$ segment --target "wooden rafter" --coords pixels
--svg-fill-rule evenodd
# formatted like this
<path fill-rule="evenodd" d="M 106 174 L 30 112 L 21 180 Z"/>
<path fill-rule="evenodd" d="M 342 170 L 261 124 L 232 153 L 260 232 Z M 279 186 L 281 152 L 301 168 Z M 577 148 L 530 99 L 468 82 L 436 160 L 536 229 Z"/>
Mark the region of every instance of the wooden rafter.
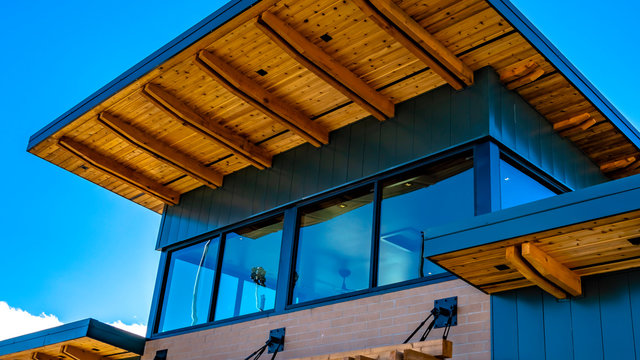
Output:
<path fill-rule="evenodd" d="M 86 146 L 67 137 L 62 137 L 57 143 L 63 148 L 89 163 L 93 166 L 121 180 L 145 193 L 150 195 L 169 205 L 175 205 L 179 203 L 180 194 L 153 180 L 128 168 L 114 160 L 107 157 Z"/>
<path fill-rule="evenodd" d="M 563 299 L 567 297 L 566 293 L 544 278 L 536 273 L 522 257 L 519 247 L 515 246 L 506 247 L 505 254 L 505 258 L 509 266 L 517 271 L 529 281 L 559 299 Z"/>
<path fill-rule="evenodd" d="M 272 158 L 265 150 L 255 145 L 246 139 L 221 126 L 216 123 L 205 119 L 180 100 L 157 85 L 150 83 L 143 88 L 142 94 L 157 107 L 172 117 L 180 121 L 186 126 L 212 140 L 244 160 L 250 163 L 258 169 L 263 169 L 271 166 Z"/>
<path fill-rule="evenodd" d="M 213 188 L 222 186 L 223 175 L 212 169 L 202 164 L 188 155 L 181 152 L 151 136 L 131 125 L 108 113 L 103 112 L 99 114 L 98 120 L 106 127 L 131 144 L 142 149 L 159 160 L 169 165 L 182 171 L 206 185 Z"/>
<path fill-rule="evenodd" d="M 580 276 L 529 242 L 522 244 L 522 255 L 532 267 L 536 269 L 538 273 L 568 293 L 574 296 L 578 296 L 582 294 L 582 288 Z"/>
<path fill-rule="evenodd" d="M 306 116 L 284 101 L 271 93 L 254 81 L 231 66 L 223 60 L 208 51 L 199 52 L 195 62 L 201 69 L 225 88 L 232 93 L 307 141 L 317 147 L 328 143 L 328 131 L 320 125 L 312 121 Z"/>
<path fill-rule="evenodd" d="M 423 353 L 422 352 L 410 349 L 405 349 L 403 355 L 403 359 L 406 360 L 438 360 L 438 358 L 432 355 Z"/>
<path fill-rule="evenodd" d="M 61 349 L 61 353 L 75 360 L 101 360 L 105 359 L 105 357 L 98 355 L 77 347 L 70 345 L 63 345 Z"/>
<path fill-rule="evenodd" d="M 294 60 L 324 81 L 380 121 L 386 120 L 387 116 L 382 109 L 377 108 L 375 104 L 371 104 L 357 93 L 353 91 L 348 87 L 318 66 L 312 61 L 308 59 L 286 41 L 273 29 L 259 18 L 255 25 L 279 47 L 289 55 Z"/>
<path fill-rule="evenodd" d="M 572 127 L 577 126 L 583 123 L 591 118 L 591 113 L 584 113 L 583 114 L 577 115 L 565 120 L 560 121 L 553 124 L 553 128 L 557 131 L 561 131 Z"/>
<path fill-rule="evenodd" d="M 379 112 L 390 118 L 395 115 L 395 106 L 389 98 L 379 93 L 372 87 L 330 55 L 310 41 L 271 12 L 265 12 L 260 17 L 258 21 L 259 28 L 280 47 L 291 55 L 291 48 L 307 60 L 300 63 L 316 75 L 324 72 L 356 96 L 359 100 L 349 96 L 355 102 L 380 119 L 371 108 L 375 108 Z M 319 76 L 326 81 L 327 76 Z M 331 86 L 334 82 L 328 82 Z"/>
<path fill-rule="evenodd" d="M 600 170 L 605 173 L 610 172 L 624 168 L 625 168 L 630 165 L 636 161 L 636 157 L 634 156 L 631 156 L 620 159 L 611 161 L 600 165 Z"/>
<path fill-rule="evenodd" d="M 370 19 L 429 67 L 456 90 L 461 90 L 464 86 L 474 84 L 473 71 L 440 42 L 402 9 L 391 0 L 355 0 L 356 4 Z"/>

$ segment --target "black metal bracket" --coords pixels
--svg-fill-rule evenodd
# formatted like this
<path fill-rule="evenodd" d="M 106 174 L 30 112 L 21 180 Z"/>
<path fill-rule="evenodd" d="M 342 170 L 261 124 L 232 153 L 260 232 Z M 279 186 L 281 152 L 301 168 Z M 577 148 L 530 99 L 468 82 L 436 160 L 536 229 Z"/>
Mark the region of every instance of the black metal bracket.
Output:
<path fill-rule="evenodd" d="M 434 308 L 439 312 L 439 316 L 435 320 L 435 324 L 434 328 L 443 328 L 447 327 L 450 318 L 451 318 L 449 326 L 457 326 L 457 296 L 454 297 L 439 299 L 434 301 Z"/>
<path fill-rule="evenodd" d="M 279 352 L 285 351 L 284 350 L 285 332 L 286 328 L 281 328 L 275 329 L 270 330 L 268 345 L 268 353 L 273 353 L 277 350 Z"/>

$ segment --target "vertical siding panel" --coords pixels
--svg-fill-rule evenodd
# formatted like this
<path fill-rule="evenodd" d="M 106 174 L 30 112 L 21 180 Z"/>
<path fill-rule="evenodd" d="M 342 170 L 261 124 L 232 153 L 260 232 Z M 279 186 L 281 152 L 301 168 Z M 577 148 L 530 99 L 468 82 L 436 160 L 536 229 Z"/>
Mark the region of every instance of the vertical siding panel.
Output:
<path fill-rule="evenodd" d="M 180 229 L 182 212 L 187 210 L 185 205 L 181 205 L 179 206 L 173 206 L 171 207 L 173 215 L 170 224 L 169 238 L 171 243 L 176 242 L 180 240 L 179 233 Z"/>
<path fill-rule="evenodd" d="M 599 281 L 600 299 L 600 304 L 602 316 L 602 340 L 604 348 L 605 360 L 614 359 L 631 359 L 635 358 L 635 347 L 633 335 L 633 330 L 631 318 L 631 307 L 629 293 L 628 273 L 619 273 L 614 275 L 602 277 Z"/>
<path fill-rule="evenodd" d="M 266 210 L 265 205 L 265 198 L 269 191 L 267 185 L 269 178 L 268 169 L 262 170 L 254 169 L 256 175 L 254 183 L 254 191 L 252 204 L 252 215 Z"/>
<path fill-rule="evenodd" d="M 378 172 L 379 168 L 378 164 L 379 158 L 379 151 L 381 123 L 377 120 L 370 117 L 365 120 L 365 132 L 364 137 L 365 141 L 364 146 L 363 172 L 363 176 L 367 176 Z"/>
<path fill-rule="evenodd" d="M 318 191 L 322 191 L 327 189 L 331 187 L 331 178 L 333 170 L 333 161 L 335 153 L 335 142 L 336 132 L 330 133 L 330 143 L 322 148 L 320 155 L 320 159 L 318 181 L 317 185 Z"/>
<path fill-rule="evenodd" d="M 511 360 L 518 359 L 518 329 L 516 299 L 516 292 L 509 292 L 491 296 L 491 306 L 492 360 Z"/>
<path fill-rule="evenodd" d="M 281 168 L 280 163 L 280 157 L 275 157 L 273 161 L 272 167 L 266 170 L 267 174 L 267 186 L 265 194 L 263 195 L 265 199 L 264 204 L 265 211 L 275 207 L 277 203 L 277 199 L 279 191 L 279 184 Z"/>
<path fill-rule="evenodd" d="M 321 153 L 324 148 L 316 148 L 309 146 L 307 153 L 307 157 L 308 165 L 304 177 L 303 192 L 303 196 L 308 196 L 318 192 L 318 184 L 319 170 L 321 158 Z"/>
<path fill-rule="evenodd" d="M 415 116 L 415 101 L 411 100 L 398 107 L 399 108 L 397 120 L 398 120 L 397 125 L 395 149 L 396 159 L 396 163 L 404 163 L 409 161 L 414 158 L 413 153 L 413 139 Z"/>
<path fill-rule="evenodd" d="M 433 108 L 431 121 L 433 125 L 432 126 L 431 139 L 432 149 L 442 149 L 451 145 L 450 141 L 451 127 L 451 90 L 447 87 L 440 87 L 433 92 Z"/>
<path fill-rule="evenodd" d="M 433 96 L 424 97 L 416 99 L 414 109 L 414 115 L 413 148 L 413 153 L 415 157 L 420 157 L 428 154 L 434 151 L 432 144 L 431 138 L 433 119 L 432 109 L 435 106 L 433 102 Z"/>
<path fill-rule="evenodd" d="M 468 88 L 452 97 L 450 107 L 451 105 L 451 115 L 450 119 L 451 129 L 449 144 L 454 144 L 470 138 L 470 118 L 469 109 L 471 109 L 470 102 L 470 98 L 473 97 L 475 91 L 477 91 L 477 87 L 472 88 Z M 478 111 L 477 107 L 474 111 Z M 479 84 L 480 87 L 483 84 Z"/>
<path fill-rule="evenodd" d="M 199 221 L 200 225 L 198 229 L 199 234 L 206 232 L 210 229 L 209 224 L 209 217 L 210 209 L 212 202 L 213 195 L 216 191 L 208 188 L 204 188 L 202 195 L 203 197 L 199 214 Z"/>
<path fill-rule="evenodd" d="M 364 151 L 364 146 L 366 126 L 365 122 L 358 122 L 351 125 L 350 137 L 350 141 L 347 170 L 347 179 L 350 181 L 362 178 L 363 171 Z"/>
<path fill-rule="evenodd" d="M 638 276 L 638 272 L 628 273 L 629 282 L 630 302 L 631 302 L 632 314 L 631 318 L 633 327 L 633 332 L 635 347 L 636 356 L 635 359 L 640 360 L 640 276 Z"/>
<path fill-rule="evenodd" d="M 396 135 L 397 123 L 397 119 L 389 119 L 381 123 L 381 130 L 379 153 L 379 168 L 384 169 L 396 164 L 395 159 L 396 159 L 395 152 L 396 148 L 395 143 L 397 139 Z"/>
<path fill-rule="evenodd" d="M 345 183 L 347 179 L 347 174 L 349 147 L 349 143 L 352 126 L 345 127 L 344 131 L 337 131 L 334 139 L 335 143 L 335 149 L 331 180 L 331 188 Z"/>
<path fill-rule="evenodd" d="M 534 360 L 545 359 L 544 326 L 544 314 L 542 304 L 542 291 L 536 287 L 529 287 L 519 291 L 517 297 L 518 344 L 520 360 Z"/>
<path fill-rule="evenodd" d="M 546 120 L 541 124 L 540 137 L 540 165 L 541 169 L 550 174 L 553 174 L 554 172 L 553 150 L 552 141 L 553 136 L 557 136 L 553 131 L 552 127 L 550 126 Z"/>
<path fill-rule="evenodd" d="M 563 147 L 563 143 L 562 139 L 558 136 L 554 136 L 552 140 L 553 156 L 553 162 L 554 166 L 552 175 L 558 180 L 566 183 L 565 172 L 565 161 Z"/>
<path fill-rule="evenodd" d="M 220 205 L 217 210 L 219 212 L 218 223 L 219 226 L 223 226 L 229 223 L 230 215 L 233 210 L 232 206 L 233 202 L 233 195 L 237 186 L 238 180 L 238 173 L 234 173 L 227 176 L 228 178 L 227 185 L 220 189 L 223 190 L 223 194 Z"/>
<path fill-rule="evenodd" d="M 295 159 L 295 155 L 293 151 L 289 151 L 282 154 L 281 162 L 281 166 L 282 170 L 280 173 L 277 201 L 276 207 L 277 206 L 284 204 L 288 202 L 290 198 L 290 192 L 293 173 L 293 164 Z"/>
<path fill-rule="evenodd" d="M 516 105 L 509 101 L 510 97 L 505 95 L 504 92 L 501 101 L 501 108 L 500 112 L 501 114 L 502 136 L 502 142 L 507 146 L 513 149 L 516 149 L 515 118 L 514 120 L 515 107 Z"/>
<path fill-rule="evenodd" d="M 574 359 L 579 360 L 603 359 L 602 337 L 600 308 L 599 303 L 599 293 L 597 281 L 591 280 L 583 281 L 583 297 L 572 299 L 571 310 L 574 345 Z"/>
<path fill-rule="evenodd" d="M 162 222 L 163 228 L 160 230 L 162 231 L 161 236 L 159 243 L 159 247 L 163 247 L 171 243 L 175 239 L 172 235 L 171 230 L 176 220 L 176 212 L 179 208 L 176 206 L 166 206 L 166 210 L 165 217 L 164 221 Z"/>
<path fill-rule="evenodd" d="M 200 224 L 200 215 L 204 193 L 204 186 L 202 186 L 189 193 L 191 194 L 191 209 L 189 216 L 189 220 L 186 239 L 199 234 Z"/>
<path fill-rule="evenodd" d="M 295 155 L 293 169 L 290 196 L 290 200 L 295 199 L 301 198 L 303 194 L 304 176 L 309 163 L 306 155 L 308 151 L 308 144 L 304 144 L 292 150 Z"/>
<path fill-rule="evenodd" d="M 568 301 L 560 301 L 547 293 L 543 293 L 544 328 L 545 342 L 545 348 L 548 359 L 573 359 L 573 341 L 571 321 L 571 303 Z"/>

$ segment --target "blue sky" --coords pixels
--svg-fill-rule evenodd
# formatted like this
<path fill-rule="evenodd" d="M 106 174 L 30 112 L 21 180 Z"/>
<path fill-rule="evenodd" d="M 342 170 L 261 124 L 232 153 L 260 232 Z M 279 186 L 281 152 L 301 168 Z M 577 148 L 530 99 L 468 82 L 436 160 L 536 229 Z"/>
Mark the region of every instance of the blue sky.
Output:
<path fill-rule="evenodd" d="M 105 322 L 146 323 L 159 255 L 154 249 L 160 216 L 27 153 L 25 149 L 29 136 L 111 80 L 222 5 L 221 1 L 135 1 L 113 0 L 108 2 L 66 1 L 40 1 L 3 1 L 0 5 L 1 67 L 4 71 L 0 96 L 2 124 L 5 128 L 2 174 L 0 188 L 4 190 L 4 200 L 0 212 L 0 223 L 3 233 L 0 239 L 0 300 L 34 314 L 46 313 L 55 315 L 64 323 L 92 316 Z M 640 120 L 636 80 L 640 32 L 635 18 L 640 6 L 636 2 L 612 0 L 604 7 L 601 1 L 514 0 L 516 5 L 637 127 Z"/>

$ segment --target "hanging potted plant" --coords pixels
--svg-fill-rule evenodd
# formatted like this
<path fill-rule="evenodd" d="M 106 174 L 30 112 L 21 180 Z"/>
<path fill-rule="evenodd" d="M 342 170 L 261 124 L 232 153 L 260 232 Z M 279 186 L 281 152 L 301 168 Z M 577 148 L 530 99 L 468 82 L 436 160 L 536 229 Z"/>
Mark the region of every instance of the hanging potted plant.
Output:
<path fill-rule="evenodd" d="M 262 267 L 258 266 L 256 267 L 252 267 L 250 276 L 251 280 L 255 283 L 255 296 L 256 306 L 257 310 L 262 311 L 264 310 L 265 304 L 266 299 L 264 294 L 259 294 L 259 287 L 266 287 L 266 270 Z"/>

